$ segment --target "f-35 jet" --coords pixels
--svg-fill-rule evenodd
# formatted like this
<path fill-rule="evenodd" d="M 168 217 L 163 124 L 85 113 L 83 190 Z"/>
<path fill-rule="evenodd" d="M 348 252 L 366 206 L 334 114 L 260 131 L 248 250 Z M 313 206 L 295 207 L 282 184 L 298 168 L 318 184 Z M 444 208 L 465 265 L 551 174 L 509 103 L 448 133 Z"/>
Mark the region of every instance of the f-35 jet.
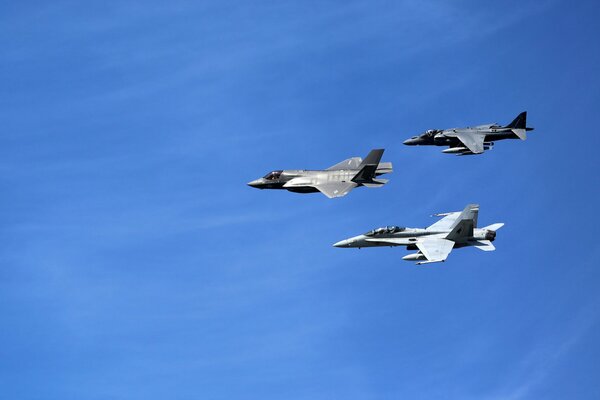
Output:
<path fill-rule="evenodd" d="M 526 122 L 527 112 L 522 112 L 508 125 L 502 126 L 495 123 L 463 128 L 455 128 L 440 130 L 433 129 L 404 141 L 404 145 L 425 145 L 448 146 L 449 148 L 441 152 L 458 155 L 465 155 L 480 154 L 492 148 L 494 141 L 506 139 L 516 139 L 525 140 L 527 131 L 534 129 L 526 126 Z"/>
<path fill-rule="evenodd" d="M 408 250 L 418 250 L 418 252 L 403 257 L 404 260 L 417 261 L 417 265 L 421 264 L 441 262 L 445 261 L 453 248 L 472 246 L 484 251 L 492 251 L 496 249 L 492 243 L 496 237 L 496 231 L 502 227 L 504 223 L 497 223 L 481 228 L 477 228 L 479 205 L 475 204 L 469 204 L 460 212 L 453 212 L 433 215 L 444 217 L 427 228 L 409 228 L 394 226 L 389 226 L 375 229 L 361 235 L 337 242 L 332 246 L 344 248 L 378 247 L 385 246 L 406 246 Z"/>
<path fill-rule="evenodd" d="M 379 187 L 387 183 L 387 179 L 377 179 L 380 175 L 392 172 L 392 164 L 388 162 L 380 162 L 384 149 L 375 149 L 370 152 L 364 160 L 359 157 L 349 158 L 324 170 L 278 170 L 270 172 L 262 178 L 249 182 L 248 185 L 259 189 L 284 189 L 292 192 L 305 193 L 320 192 L 329 198 L 340 197 L 344 196 L 353 189 L 360 186 L 373 187 Z"/>

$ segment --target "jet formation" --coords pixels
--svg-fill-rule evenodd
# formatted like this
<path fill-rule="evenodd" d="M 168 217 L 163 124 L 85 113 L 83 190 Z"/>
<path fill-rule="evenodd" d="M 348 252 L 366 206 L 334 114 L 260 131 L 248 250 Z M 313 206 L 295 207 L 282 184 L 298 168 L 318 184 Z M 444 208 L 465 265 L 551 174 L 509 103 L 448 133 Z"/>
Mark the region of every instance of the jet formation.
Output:
<path fill-rule="evenodd" d="M 364 160 L 359 157 L 350 158 L 340 162 L 324 170 L 274 170 L 263 177 L 249 182 L 249 186 L 260 189 L 284 189 L 291 192 L 304 193 L 320 192 L 329 198 L 341 197 L 346 195 L 353 189 L 360 186 L 373 187 L 381 187 L 389 181 L 377 178 L 381 175 L 392 172 L 392 162 L 380 162 L 385 149 L 373 149 Z"/>
<path fill-rule="evenodd" d="M 354 248 L 391 246 L 406 246 L 408 250 L 418 250 L 417 252 L 403 257 L 404 260 L 417 261 L 417 265 L 429 263 L 444 262 L 454 248 L 459 248 L 472 246 L 484 251 L 492 251 L 496 249 L 492 243 L 496 237 L 496 231 L 502 227 L 504 223 L 497 223 L 481 228 L 477 228 L 479 205 L 475 204 L 469 204 L 460 212 L 453 212 L 433 215 L 444 217 L 427 228 L 411 228 L 392 226 L 378 228 L 361 235 L 356 236 L 337 242 L 332 246 L 340 248 Z"/>
<path fill-rule="evenodd" d="M 417 252 L 404 256 L 403 260 L 416 261 L 416 265 L 432 263 L 444 262 L 454 248 L 474 247 L 483 251 L 491 251 L 496 250 L 492 242 L 496 239 L 496 233 L 505 223 L 495 223 L 482 228 L 477 228 L 479 204 L 468 204 L 463 211 L 437 214 L 433 215 L 442 218 L 427 228 L 410 228 L 395 226 L 388 226 L 374 229 L 366 233 L 337 242 L 333 246 L 338 248 L 389 247 L 404 246 L 409 250 L 417 250 Z M 379 176 L 393 172 L 392 162 L 380 162 L 385 149 L 375 149 L 370 151 L 366 158 L 355 157 L 344 160 L 324 170 L 274 170 L 261 178 L 248 182 L 249 186 L 260 189 L 281 189 L 299 193 L 309 193 L 320 192 L 329 198 L 343 197 L 355 188 L 362 186 L 371 187 L 381 187 L 389 181 Z M 527 112 L 521 112 L 510 124 L 503 126 L 495 123 L 463 128 L 455 128 L 439 130 L 433 129 L 404 141 L 404 145 L 415 146 L 425 145 L 438 146 L 447 146 L 443 153 L 459 155 L 469 155 L 480 154 L 492 148 L 496 140 L 515 139 L 525 140 L 527 131 L 534 130 L 526 125 Z"/>
<path fill-rule="evenodd" d="M 406 140 L 404 144 L 410 146 L 448 146 L 448 149 L 442 150 L 443 153 L 459 155 L 469 155 L 480 154 L 487 150 L 492 149 L 495 141 L 507 139 L 516 139 L 525 140 L 527 131 L 534 129 L 526 126 L 526 122 L 527 112 L 522 112 L 508 125 L 502 126 L 495 123 L 491 124 L 486 124 L 473 127 L 442 129 L 444 130 L 431 129 L 420 135 Z"/>

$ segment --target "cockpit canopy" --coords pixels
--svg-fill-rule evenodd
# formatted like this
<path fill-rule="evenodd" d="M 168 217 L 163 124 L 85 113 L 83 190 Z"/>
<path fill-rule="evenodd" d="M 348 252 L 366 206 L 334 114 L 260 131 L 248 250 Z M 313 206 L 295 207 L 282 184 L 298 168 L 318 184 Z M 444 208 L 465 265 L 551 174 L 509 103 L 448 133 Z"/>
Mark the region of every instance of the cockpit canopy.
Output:
<path fill-rule="evenodd" d="M 436 129 L 425 130 L 424 136 L 428 136 L 431 137 L 438 133 L 440 131 Z"/>
<path fill-rule="evenodd" d="M 263 178 L 270 181 L 277 180 L 279 179 L 283 171 L 281 170 L 276 170 L 278 171 L 273 171 L 264 176 Z"/>
<path fill-rule="evenodd" d="M 391 234 L 404 231 L 406 229 L 405 227 L 391 226 L 386 226 L 388 227 L 383 227 L 372 230 L 366 233 L 365 232 L 365 236 L 373 236 L 385 234 Z"/>

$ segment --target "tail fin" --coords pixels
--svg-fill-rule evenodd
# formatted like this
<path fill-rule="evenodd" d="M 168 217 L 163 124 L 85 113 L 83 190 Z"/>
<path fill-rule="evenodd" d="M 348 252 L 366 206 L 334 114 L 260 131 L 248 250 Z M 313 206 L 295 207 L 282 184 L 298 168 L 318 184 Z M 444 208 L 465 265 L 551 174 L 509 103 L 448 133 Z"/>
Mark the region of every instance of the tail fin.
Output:
<path fill-rule="evenodd" d="M 377 166 L 379 163 L 381 159 L 384 152 L 384 149 L 375 149 L 370 151 L 366 158 L 362 161 L 359 167 L 360 168 L 365 167 L 363 166 L 373 165 Z"/>
<path fill-rule="evenodd" d="M 517 136 L 522 140 L 526 140 L 526 129 L 527 131 L 526 122 L 527 113 L 528 112 L 524 111 L 517 116 L 511 123 L 506 126 L 506 128 L 510 128 L 513 132 Z"/>
<path fill-rule="evenodd" d="M 458 217 L 455 223 L 455 225 L 459 223 L 459 221 L 464 220 L 472 220 L 475 229 L 477 226 L 478 214 L 479 208 L 479 204 L 468 204 L 461 213 Z"/>
<path fill-rule="evenodd" d="M 359 166 L 360 170 L 353 178 L 352 181 L 359 184 L 364 183 L 368 183 L 372 182 L 382 156 L 384 152 L 384 149 L 375 149 L 370 151 L 366 158 L 363 160 Z"/>
<path fill-rule="evenodd" d="M 446 239 L 453 240 L 455 241 L 461 238 L 469 237 L 473 235 L 473 231 L 477 226 L 478 213 L 479 209 L 479 204 L 468 204 L 465 208 L 456 219 L 454 223 L 451 227 L 451 230 L 446 237 Z"/>
<path fill-rule="evenodd" d="M 521 129 L 526 129 L 526 125 L 527 111 L 523 111 L 525 112 L 520 113 L 511 123 L 506 126 L 506 128 Z"/>

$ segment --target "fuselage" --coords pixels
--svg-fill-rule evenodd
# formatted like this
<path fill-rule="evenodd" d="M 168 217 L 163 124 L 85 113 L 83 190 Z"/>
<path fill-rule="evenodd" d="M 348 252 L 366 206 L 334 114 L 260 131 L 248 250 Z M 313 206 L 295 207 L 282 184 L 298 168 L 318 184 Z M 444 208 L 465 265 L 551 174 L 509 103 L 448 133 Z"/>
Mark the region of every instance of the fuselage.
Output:
<path fill-rule="evenodd" d="M 249 182 L 249 186 L 260 189 L 284 189 L 292 192 L 305 193 L 320 192 L 329 198 L 343 197 L 358 186 L 377 187 L 383 186 L 387 181 L 383 179 L 375 179 L 380 175 L 392 172 L 393 168 L 391 162 L 380 162 L 385 149 L 372 149 L 363 160 L 361 157 L 352 157 L 344 160 L 326 169 L 320 170 L 274 170 L 263 177 Z"/>
<path fill-rule="evenodd" d="M 341 241 L 334 244 L 335 247 L 351 248 L 380 247 L 407 246 L 409 250 L 416 249 L 416 243 L 419 238 L 428 237 L 433 237 L 444 238 L 450 231 L 447 230 L 443 231 L 430 230 L 421 228 L 402 228 L 394 226 L 390 226 L 373 230 L 361 235 L 355 236 Z M 465 237 L 455 242 L 455 247 L 462 247 L 468 245 L 470 241 L 485 240 L 495 241 L 496 232 L 485 229 L 479 229 L 477 228 L 473 230 L 473 235 L 469 237 Z M 393 239 L 393 241 L 385 242 L 384 239 Z"/>
<path fill-rule="evenodd" d="M 248 183 L 249 186 L 260 189 L 284 189 L 291 192 L 304 193 L 312 193 L 320 191 L 313 186 L 320 184 L 332 182 L 355 182 L 357 186 L 362 186 L 362 183 L 353 180 L 360 170 L 356 169 L 336 170 L 281 170 L 273 171 L 261 178 L 255 180 Z M 383 166 L 376 170 L 374 176 L 378 177 L 384 174 L 391 172 L 391 167 Z"/>
<path fill-rule="evenodd" d="M 485 134 L 484 142 L 489 143 L 500 140 L 509 139 L 520 139 L 512 130 L 512 129 L 495 125 L 487 125 L 478 127 L 456 128 L 441 130 L 429 130 L 422 134 L 411 138 L 403 142 L 405 145 L 414 146 L 422 145 L 445 146 L 455 147 L 456 146 L 461 146 L 460 140 L 456 137 L 447 135 L 456 133 L 458 131 L 471 131 L 480 134 Z"/>
<path fill-rule="evenodd" d="M 328 182 L 342 182 L 351 181 L 358 171 L 356 170 L 336 170 L 332 171 L 322 170 L 281 170 L 271 172 L 263 177 L 248 183 L 248 185 L 259 189 L 284 189 L 292 192 L 303 193 L 308 193 L 319 192 L 313 186 L 319 183 Z"/>

